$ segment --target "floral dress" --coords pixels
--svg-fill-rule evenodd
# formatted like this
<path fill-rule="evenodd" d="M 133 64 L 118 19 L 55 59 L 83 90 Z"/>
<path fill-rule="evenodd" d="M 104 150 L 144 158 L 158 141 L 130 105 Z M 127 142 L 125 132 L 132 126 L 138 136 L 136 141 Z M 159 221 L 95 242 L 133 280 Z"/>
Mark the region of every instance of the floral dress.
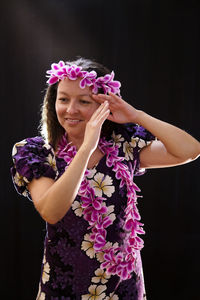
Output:
<path fill-rule="evenodd" d="M 82 299 L 115 300 L 119 299 L 128 300 L 146 300 L 140 251 L 143 246 L 143 240 L 137 235 L 144 233 L 137 208 L 137 196 L 140 191 L 134 182 L 134 176 L 144 174 L 139 165 L 139 151 L 150 143 L 154 138 L 149 132 L 139 125 L 131 124 L 116 126 L 109 141 L 102 137 L 98 145 L 104 155 L 97 165 L 91 169 L 87 169 L 78 193 L 71 207 L 66 214 L 60 221 L 53 225 L 48 223 L 44 245 L 44 253 L 37 300 L 59 300 Z M 54 153 L 53 148 L 40 137 L 32 137 L 15 144 L 13 151 L 13 157 L 14 165 L 11 169 L 13 181 L 17 192 L 32 199 L 26 185 L 34 178 L 47 177 L 57 180 L 64 172 L 76 154 L 76 149 L 70 145 L 65 136 L 61 141 L 58 152 Z"/>

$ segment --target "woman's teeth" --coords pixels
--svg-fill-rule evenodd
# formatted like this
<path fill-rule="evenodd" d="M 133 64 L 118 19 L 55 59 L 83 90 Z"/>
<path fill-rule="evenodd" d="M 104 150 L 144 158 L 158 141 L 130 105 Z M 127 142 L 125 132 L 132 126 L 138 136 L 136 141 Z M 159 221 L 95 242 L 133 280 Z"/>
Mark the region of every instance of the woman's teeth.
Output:
<path fill-rule="evenodd" d="M 77 123 L 81 121 L 77 119 L 76 119 L 66 119 L 68 122 L 73 123 Z"/>

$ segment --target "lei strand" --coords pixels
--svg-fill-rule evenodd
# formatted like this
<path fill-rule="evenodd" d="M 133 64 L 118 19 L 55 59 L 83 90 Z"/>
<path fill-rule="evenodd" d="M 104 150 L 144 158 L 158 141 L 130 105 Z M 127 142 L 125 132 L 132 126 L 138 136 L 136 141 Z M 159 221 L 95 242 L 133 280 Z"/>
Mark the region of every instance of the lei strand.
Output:
<path fill-rule="evenodd" d="M 92 87 L 92 91 L 95 95 L 96 94 L 98 93 L 98 89 L 102 89 L 105 94 L 111 92 L 120 96 L 120 90 L 121 84 L 119 81 L 113 80 L 114 78 L 114 71 L 111 72 L 111 74 L 105 74 L 107 75 L 101 77 L 97 77 L 97 73 L 94 70 L 89 72 L 87 71 L 82 70 L 82 67 L 74 64 L 72 65 L 67 64 L 66 65 L 64 61 L 58 61 L 60 62 L 51 64 L 51 70 L 46 71 L 48 79 L 47 81 L 48 85 L 52 85 L 61 80 L 68 78 L 71 80 L 75 80 L 79 78 L 82 78 L 79 84 L 80 88 L 84 89 L 87 85 L 88 86 Z"/>
<path fill-rule="evenodd" d="M 89 170 L 86 170 L 84 178 L 81 183 L 78 194 L 81 198 L 81 206 L 83 210 L 83 217 L 89 224 L 88 229 L 91 229 L 90 237 L 93 243 L 95 254 L 102 252 L 104 260 L 101 264 L 101 269 L 106 269 L 106 273 L 110 275 L 117 275 L 120 277 L 120 281 L 131 278 L 131 272 L 136 272 L 136 252 L 142 249 L 143 245 L 143 240 L 136 235 L 145 233 L 142 228 L 143 224 L 139 222 L 140 216 L 137 207 L 137 197 L 136 192 L 140 190 L 133 181 L 134 168 L 129 171 L 127 166 L 121 162 L 126 158 L 122 157 L 118 157 L 119 150 L 117 145 L 115 145 L 111 142 L 106 141 L 105 138 L 101 138 L 98 145 L 99 149 L 106 155 L 106 165 L 112 168 L 115 173 L 116 178 L 120 181 L 120 188 L 126 185 L 127 189 L 127 206 L 125 210 L 125 219 L 123 228 L 126 233 L 126 237 L 121 247 L 116 243 L 106 248 L 106 238 L 107 232 L 106 228 L 110 226 L 113 222 L 107 214 L 108 210 L 105 204 L 106 198 L 96 196 L 94 188 L 92 188 L 87 178 L 89 174 Z M 68 167 L 76 154 L 76 147 L 67 142 L 66 136 L 63 136 L 59 144 L 57 155 L 65 160 Z"/>

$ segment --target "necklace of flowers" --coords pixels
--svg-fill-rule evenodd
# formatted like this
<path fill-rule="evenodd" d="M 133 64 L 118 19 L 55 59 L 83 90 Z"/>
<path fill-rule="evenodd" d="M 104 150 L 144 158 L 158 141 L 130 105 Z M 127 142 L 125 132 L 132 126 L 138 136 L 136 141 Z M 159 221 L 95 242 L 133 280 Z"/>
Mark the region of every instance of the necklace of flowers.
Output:
<path fill-rule="evenodd" d="M 67 64 L 66 65 L 64 61 L 58 61 L 60 62 L 51 64 L 51 70 L 48 70 L 46 76 L 50 79 L 46 80 L 49 85 L 52 85 L 61 80 L 68 78 L 71 80 L 75 80 L 79 78 L 81 78 L 79 85 L 83 90 L 86 86 L 91 86 L 92 88 L 92 93 L 97 94 L 99 89 L 103 89 L 104 93 L 106 94 L 110 92 L 120 95 L 120 90 L 121 84 L 119 81 L 113 80 L 114 78 L 114 71 L 111 72 L 111 74 L 106 74 L 105 76 L 97 77 L 97 73 L 94 70 L 89 72 L 87 71 L 82 70 L 82 67 L 74 64 L 72 65 Z"/>
<path fill-rule="evenodd" d="M 96 196 L 94 188 L 90 184 L 87 178 L 90 171 L 86 170 L 84 178 L 81 183 L 78 194 L 81 199 L 81 205 L 83 212 L 83 217 L 89 224 L 89 228 L 91 231 L 90 237 L 93 243 L 95 254 L 102 253 L 104 260 L 101 264 L 101 269 L 106 269 L 106 273 L 109 275 L 117 275 L 120 277 L 120 281 L 131 278 L 131 274 L 133 271 L 137 274 L 136 265 L 136 252 L 142 249 L 143 245 L 143 240 L 136 235 L 145 233 L 142 228 L 143 224 L 139 222 L 140 216 L 137 207 L 137 197 L 136 192 L 140 190 L 133 181 L 134 166 L 130 172 L 127 166 L 121 162 L 126 158 L 118 156 L 119 151 L 118 146 L 101 138 L 98 145 L 99 149 L 106 155 L 106 163 L 108 167 L 112 167 L 112 169 L 115 173 L 115 177 L 120 181 L 120 188 L 122 188 L 125 184 L 127 188 L 127 205 L 125 211 L 125 215 L 123 229 L 126 233 L 126 237 L 123 241 L 123 245 L 119 245 L 116 243 L 106 248 L 106 242 L 107 229 L 113 222 L 107 213 L 108 209 L 105 204 L 106 198 Z M 57 156 L 64 159 L 67 164 L 67 168 L 76 154 L 76 147 L 67 142 L 66 136 L 64 135 L 61 140 L 58 147 Z"/>

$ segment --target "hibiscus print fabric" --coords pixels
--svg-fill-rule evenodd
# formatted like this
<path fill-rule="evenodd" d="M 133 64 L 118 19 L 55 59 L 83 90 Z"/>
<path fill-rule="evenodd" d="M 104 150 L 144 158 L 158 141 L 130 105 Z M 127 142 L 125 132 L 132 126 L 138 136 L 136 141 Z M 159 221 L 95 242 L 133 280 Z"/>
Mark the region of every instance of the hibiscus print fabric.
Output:
<path fill-rule="evenodd" d="M 106 300 L 111 299 L 115 300 L 119 299 L 130 300 L 146 300 L 140 251 L 136 251 L 136 266 L 130 277 L 126 280 L 122 280 L 119 276 L 112 273 L 108 273 L 106 267 L 106 259 L 109 259 L 109 255 L 105 256 L 105 252 L 109 253 L 109 249 L 120 249 L 127 237 L 127 233 L 123 229 L 125 220 L 127 201 L 127 187 L 118 177 L 115 168 L 111 167 L 113 162 L 111 157 L 105 155 L 93 169 L 89 169 L 86 175 L 88 183 L 94 192 L 97 199 L 102 198 L 101 205 L 102 213 L 101 215 L 104 220 L 109 220 L 109 226 L 105 228 L 106 237 L 102 241 L 99 237 L 99 251 L 97 251 L 97 244 L 94 244 L 94 234 L 89 227 L 87 218 L 85 218 L 85 208 L 83 205 L 80 190 L 70 209 L 63 218 L 57 224 L 53 225 L 47 223 L 47 230 L 45 240 L 41 276 L 37 300 L 102 299 Z M 46 144 L 41 137 L 35 137 L 26 139 L 19 143 L 15 144 L 13 151 L 13 160 L 14 164 L 11 170 L 14 185 L 18 193 L 19 193 L 32 199 L 27 187 L 28 183 L 34 178 L 39 178 L 43 176 L 51 178 L 55 180 L 61 176 L 67 167 L 67 162 L 62 158 L 58 157 L 50 145 Z M 134 176 L 143 174 L 140 168 L 139 155 L 140 150 L 151 142 L 154 138 L 151 134 L 142 127 L 134 124 L 128 124 L 124 125 L 117 125 L 115 130 L 110 138 L 109 142 L 117 147 L 119 156 L 124 158 L 121 166 L 121 170 L 128 168 L 134 180 Z M 133 224 L 131 220 L 125 225 L 129 230 Z M 140 214 L 135 207 L 134 213 L 137 218 Z M 98 201 L 93 205 L 98 209 L 99 205 Z M 120 254 L 114 259 L 121 259 Z"/>

